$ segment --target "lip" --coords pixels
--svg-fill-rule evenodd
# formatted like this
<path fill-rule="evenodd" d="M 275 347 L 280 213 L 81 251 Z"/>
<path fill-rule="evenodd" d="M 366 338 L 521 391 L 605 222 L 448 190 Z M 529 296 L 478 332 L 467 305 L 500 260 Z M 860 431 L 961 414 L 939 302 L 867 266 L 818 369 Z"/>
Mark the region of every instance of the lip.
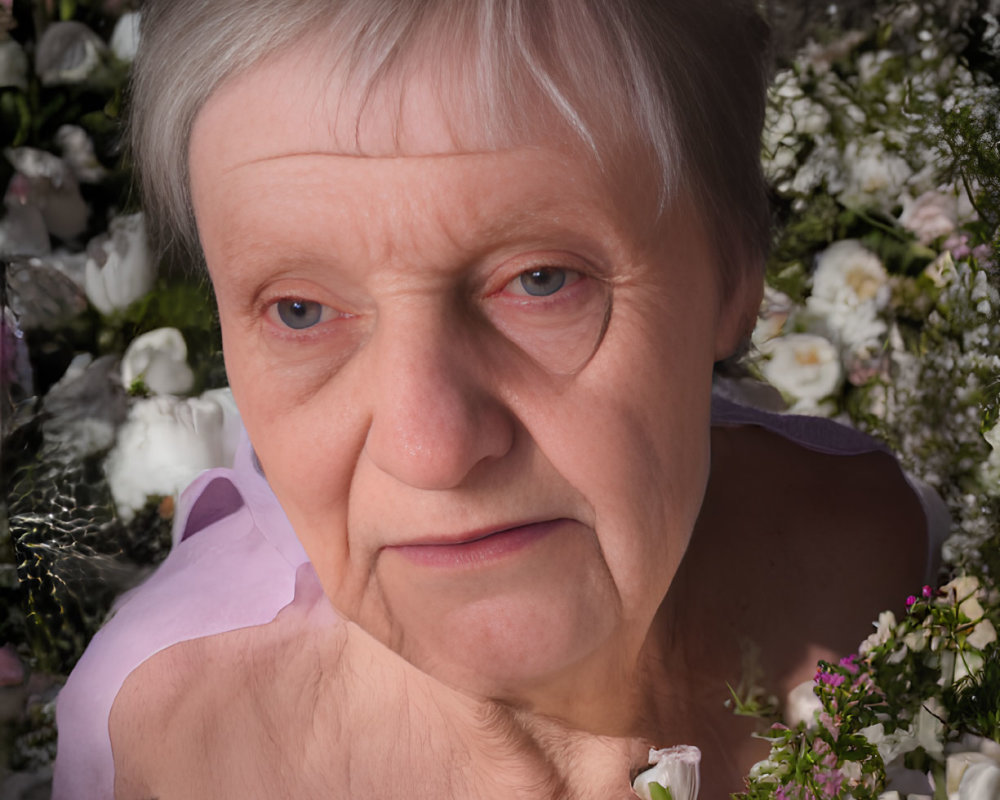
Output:
<path fill-rule="evenodd" d="M 398 554 L 410 561 L 427 566 L 454 567 L 479 565 L 510 555 L 532 545 L 569 520 L 551 519 L 534 522 L 522 523 L 486 531 L 468 532 L 453 538 L 430 538 L 384 548 Z"/>

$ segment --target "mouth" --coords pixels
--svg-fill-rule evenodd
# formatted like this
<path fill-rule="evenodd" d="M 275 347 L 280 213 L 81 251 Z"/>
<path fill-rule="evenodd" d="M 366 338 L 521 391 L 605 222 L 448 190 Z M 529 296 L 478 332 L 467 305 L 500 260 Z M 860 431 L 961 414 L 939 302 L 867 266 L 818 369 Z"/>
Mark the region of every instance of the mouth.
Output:
<path fill-rule="evenodd" d="M 429 539 L 386 548 L 415 563 L 427 566 L 450 567 L 472 566 L 482 564 L 511 555 L 532 545 L 569 521 L 565 519 L 553 519 L 522 524 L 486 532 L 475 532 L 448 539 Z"/>

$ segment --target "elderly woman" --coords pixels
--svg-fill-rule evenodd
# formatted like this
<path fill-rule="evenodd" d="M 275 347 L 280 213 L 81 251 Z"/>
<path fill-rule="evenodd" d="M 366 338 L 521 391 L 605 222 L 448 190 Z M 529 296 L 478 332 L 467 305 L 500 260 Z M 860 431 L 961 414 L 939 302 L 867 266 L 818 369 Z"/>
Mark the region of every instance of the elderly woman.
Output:
<path fill-rule="evenodd" d="M 218 300 L 228 375 L 247 432 L 235 469 L 207 472 L 186 492 L 178 518 L 178 544 L 158 573 L 125 600 L 83 658 L 60 699 L 56 798 L 626 797 L 650 745 L 695 744 L 704 751 L 703 797 L 733 792 L 761 749 L 724 706 L 728 684 L 754 677 L 778 697 L 812 674 L 817 659 L 850 652 L 875 616 L 917 586 L 927 571 L 927 513 L 896 464 L 871 441 L 831 423 L 781 418 L 711 398 L 713 367 L 746 340 L 758 307 L 769 222 L 757 157 L 765 87 L 766 31 L 748 4 L 729 0 L 210 0 L 147 2 L 134 86 L 132 138 L 151 216 L 203 255 Z"/>

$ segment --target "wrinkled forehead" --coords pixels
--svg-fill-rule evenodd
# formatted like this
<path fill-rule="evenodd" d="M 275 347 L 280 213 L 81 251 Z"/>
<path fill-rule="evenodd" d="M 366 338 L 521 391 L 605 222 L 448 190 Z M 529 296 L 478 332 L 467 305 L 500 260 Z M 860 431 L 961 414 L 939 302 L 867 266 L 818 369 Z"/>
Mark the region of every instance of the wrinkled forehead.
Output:
<path fill-rule="evenodd" d="M 658 184 L 650 179 L 649 160 L 641 157 L 639 148 L 604 141 L 600 152 L 583 139 L 527 80 L 519 90 L 509 85 L 494 98 L 482 98 L 476 84 L 466 81 L 459 56 L 434 57 L 413 53 L 398 69 L 371 76 L 363 68 L 332 59 L 328 42 L 310 39 L 268 57 L 242 73 L 227 79 L 214 91 L 197 115 L 188 148 L 192 185 L 199 180 L 199 165 L 211 164 L 213 172 L 289 155 L 322 154 L 382 158 L 450 155 L 534 148 L 555 151 L 598 177 L 596 184 L 612 195 L 627 191 L 630 207 L 648 205 L 652 220 L 658 212 Z M 507 109 L 502 99 L 508 94 L 517 100 Z"/>

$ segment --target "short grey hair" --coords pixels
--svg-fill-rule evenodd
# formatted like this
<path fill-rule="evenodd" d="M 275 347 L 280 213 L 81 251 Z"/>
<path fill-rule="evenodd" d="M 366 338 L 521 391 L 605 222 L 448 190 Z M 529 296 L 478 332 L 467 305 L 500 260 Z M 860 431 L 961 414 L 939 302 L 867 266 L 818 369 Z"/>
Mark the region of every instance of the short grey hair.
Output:
<path fill-rule="evenodd" d="M 187 148 L 196 115 L 213 91 L 228 78 L 303 41 L 322 41 L 334 64 L 347 67 L 347 80 L 367 98 L 390 85 L 404 87 L 407 71 L 429 59 L 459 92 L 447 101 L 459 102 L 485 144 L 496 147 L 536 143 L 545 132 L 540 117 L 557 120 L 587 148 L 606 171 L 640 159 L 643 176 L 653 182 L 661 209 L 682 192 L 694 199 L 714 240 L 726 286 L 762 269 L 770 237 L 770 218 L 760 163 L 760 137 L 769 72 L 769 29 L 748 0 L 284 0 L 147 0 L 143 7 L 141 45 L 133 70 L 129 140 L 150 225 L 158 242 L 200 254 L 190 194 Z"/>

